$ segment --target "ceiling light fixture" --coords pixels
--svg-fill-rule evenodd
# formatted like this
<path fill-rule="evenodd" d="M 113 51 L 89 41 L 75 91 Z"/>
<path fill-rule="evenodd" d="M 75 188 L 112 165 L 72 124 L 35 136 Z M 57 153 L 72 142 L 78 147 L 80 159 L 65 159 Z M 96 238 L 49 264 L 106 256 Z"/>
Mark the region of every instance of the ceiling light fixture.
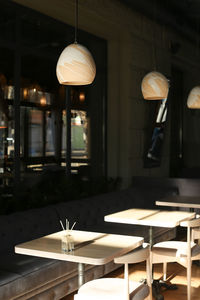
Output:
<path fill-rule="evenodd" d="M 154 71 L 147 73 L 144 77 L 142 81 L 141 88 L 143 96 L 145 100 L 160 100 L 165 99 L 168 97 L 169 87 L 169 83 L 167 79 L 164 75 L 159 72 L 155 71 Z M 154 68 L 156 71 L 156 55 L 155 34 L 155 28 L 154 30 L 154 34 L 152 46 L 153 46 L 153 62 Z M 154 24 L 156 24 L 155 18 L 156 16 L 156 1 L 154 0 Z"/>
<path fill-rule="evenodd" d="M 66 47 L 62 52 L 58 60 L 56 68 L 56 73 L 59 83 L 65 85 L 87 85 L 92 83 L 95 77 L 96 73 L 96 66 L 93 58 L 89 50 L 85 47 L 77 42 L 78 15 L 78 0 L 75 0 L 75 41 L 71 44 Z"/>
<path fill-rule="evenodd" d="M 190 109 L 200 109 L 200 86 L 198 86 L 194 87 L 190 92 L 187 100 L 187 107 Z"/>
<path fill-rule="evenodd" d="M 190 92 L 188 96 L 187 103 L 187 107 L 190 109 L 200 109 L 200 86 L 195 86 Z M 197 47 L 196 45 L 197 53 L 197 58 L 199 58 L 199 34 L 198 36 L 199 28 L 199 23 L 197 18 L 196 22 L 197 28 L 196 27 L 197 35 L 197 42 L 196 40 Z"/>
<path fill-rule="evenodd" d="M 156 71 L 149 72 L 151 73 L 146 74 L 142 81 L 141 87 L 143 96 L 145 100 L 159 100 L 166 99 L 168 95 L 169 88 L 169 84 L 167 78 L 162 74 Z"/>

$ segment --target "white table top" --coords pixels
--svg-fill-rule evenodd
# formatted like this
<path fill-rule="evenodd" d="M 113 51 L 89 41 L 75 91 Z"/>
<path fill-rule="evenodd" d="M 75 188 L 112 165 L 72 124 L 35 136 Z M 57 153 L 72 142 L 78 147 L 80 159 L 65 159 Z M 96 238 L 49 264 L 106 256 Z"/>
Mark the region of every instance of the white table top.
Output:
<path fill-rule="evenodd" d="M 167 197 L 155 202 L 156 205 L 163 206 L 177 207 L 194 208 L 200 208 L 200 196 L 169 196 L 171 197 Z"/>
<path fill-rule="evenodd" d="M 111 261 L 116 257 L 125 254 L 134 249 L 138 247 L 143 243 L 144 239 L 141 237 L 119 235 L 99 233 L 83 231 L 79 231 L 73 230 L 72 234 L 74 239 L 75 249 L 73 252 L 63 253 L 61 247 L 61 238 L 63 231 L 59 232 L 46 236 L 24 243 L 15 246 L 15 252 L 21 254 L 61 260 L 79 263 L 84 263 L 96 265 L 100 265 L 105 264 Z"/>
<path fill-rule="evenodd" d="M 132 208 L 134 209 L 129 209 L 105 216 L 104 220 L 108 222 L 123 223 L 127 224 L 142 225 L 150 226 L 165 227 L 172 228 L 177 226 L 183 221 L 191 219 L 195 217 L 195 212 L 175 211 L 154 210 L 146 209 L 136 209 Z"/>

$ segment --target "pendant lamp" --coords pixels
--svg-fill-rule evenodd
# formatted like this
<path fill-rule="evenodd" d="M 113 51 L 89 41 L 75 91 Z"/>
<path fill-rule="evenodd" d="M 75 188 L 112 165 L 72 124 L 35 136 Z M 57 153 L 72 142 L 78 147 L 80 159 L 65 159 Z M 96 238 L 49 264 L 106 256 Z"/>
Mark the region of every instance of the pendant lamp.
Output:
<path fill-rule="evenodd" d="M 144 77 L 142 81 L 141 88 L 143 96 L 145 100 L 159 100 L 166 99 L 168 96 L 169 88 L 169 84 L 167 79 L 164 75 L 159 72 L 155 71 L 154 71 L 147 73 Z M 156 59 L 156 48 L 157 48 L 155 43 L 156 39 L 156 32 L 155 27 L 153 31 L 153 37 L 152 50 L 153 58 L 152 56 L 153 62 L 154 70 L 157 70 Z M 154 26 L 156 25 L 156 16 L 157 8 L 156 4 L 157 4 L 156 0 L 153 0 L 154 21 Z"/>
<path fill-rule="evenodd" d="M 190 109 L 200 109 L 200 86 L 195 86 L 190 92 L 188 96 L 187 103 L 187 107 Z M 198 59 L 199 57 L 199 26 L 199 22 L 197 18 L 196 21 L 196 33 L 197 31 L 196 40 L 196 49 L 197 53 L 196 54 Z"/>
<path fill-rule="evenodd" d="M 145 75 L 145 76 L 142 81 L 141 88 L 144 99 L 149 100 L 157 100 L 166 99 L 168 95 L 169 88 L 169 84 L 167 78 L 162 74 L 156 71 L 152 71 Z"/>
<path fill-rule="evenodd" d="M 197 86 L 193 88 L 190 92 L 187 100 L 187 104 L 188 108 L 193 109 L 200 109 L 200 86 Z"/>
<path fill-rule="evenodd" d="M 59 83 L 65 85 L 87 85 L 92 83 L 95 77 L 96 73 L 96 66 L 93 58 L 89 50 L 85 47 L 77 42 L 78 7 L 78 0 L 76 0 L 75 29 L 75 42 L 67 46 L 62 52 L 58 60 L 56 68 L 56 73 Z"/>

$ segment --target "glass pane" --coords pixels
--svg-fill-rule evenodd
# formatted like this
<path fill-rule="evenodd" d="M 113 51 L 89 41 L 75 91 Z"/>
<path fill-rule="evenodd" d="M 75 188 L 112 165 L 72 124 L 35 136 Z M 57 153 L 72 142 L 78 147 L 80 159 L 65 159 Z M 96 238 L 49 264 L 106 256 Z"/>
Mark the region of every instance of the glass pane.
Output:
<path fill-rule="evenodd" d="M 8 134 L 8 123 L 5 119 L 5 115 L 1 110 L 0 113 L 0 173 L 4 173 L 6 171 L 6 167 L 5 162 L 7 158 L 7 152 Z"/>
<path fill-rule="evenodd" d="M 29 154 L 32 158 L 33 157 L 43 156 L 43 131 L 42 127 L 43 121 L 43 112 L 36 109 L 30 109 L 29 116 Z"/>
<path fill-rule="evenodd" d="M 6 41 L 13 42 L 15 38 L 15 23 L 16 15 L 14 7 L 8 1 L 4 1 L 3 6 L 1 2 L 1 6 L 0 23 L 0 40 Z M 7 2 L 9 3 L 6 3 Z"/>
<path fill-rule="evenodd" d="M 63 110 L 62 113 L 62 152 L 61 150 L 62 154 L 62 157 L 65 157 L 66 153 L 66 136 L 67 132 L 66 123 L 66 110 Z"/>
<path fill-rule="evenodd" d="M 3 186 L 12 184 L 13 172 L 14 145 L 14 117 L 13 108 L 7 99 L 8 86 L 12 85 L 12 92 L 13 90 L 13 75 L 14 53 L 10 49 L 6 48 L 0 48 L 0 54 L 1 58 L 0 63 L 0 176 L 1 180 L 0 182 Z"/>
<path fill-rule="evenodd" d="M 2 111 L 0 111 L 0 176 L 2 179 L 2 184 L 5 185 L 10 185 L 11 181 L 13 177 L 13 167 L 14 147 L 14 121 L 7 117 L 10 116 L 9 112 L 6 114 Z M 12 107 L 8 107 L 10 112 L 12 109 Z"/>
<path fill-rule="evenodd" d="M 27 124 L 25 123 L 26 117 L 26 108 L 24 107 L 20 107 L 20 155 L 21 157 L 24 156 L 25 139 L 25 135 Z"/>
<path fill-rule="evenodd" d="M 47 58 L 42 56 L 37 52 L 35 53 L 39 55 L 30 55 L 32 54 L 23 55 L 22 60 L 22 65 L 21 72 L 22 76 L 21 81 L 23 91 L 21 99 L 22 100 L 43 105 L 52 105 L 52 95 L 55 91 L 55 87 L 58 87 L 58 83 L 55 72 L 56 66 L 56 61 Z M 39 71 L 38 66 L 42 66 Z"/>
<path fill-rule="evenodd" d="M 85 111 L 77 110 L 71 110 L 71 153 L 73 158 L 88 158 L 89 156 L 89 125 L 87 117 L 87 113 Z M 66 112 L 67 111 L 63 110 L 62 117 L 62 157 L 64 157 L 66 152 Z"/>
<path fill-rule="evenodd" d="M 55 113 L 48 111 L 46 113 L 46 156 L 50 156 L 55 155 Z"/>
<path fill-rule="evenodd" d="M 7 135 L 8 133 L 7 140 L 7 152 L 8 158 L 13 158 L 14 156 L 14 131 L 15 133 L 14 128 L 14 120 L 9 120 L 8 123 L 8 128 Z M 13 111 L 13 107 L 9 107 L 10 111 Z"/>
<path fill-rule="evenodd" d="M 39 53 L 45 57 L 53 57 L 53 59 L 58 56 L 61 52 L 66 46 L 66 36 L 68 36 L 70 41 L 74 34 L 73 28 L 68 25 L 67 26 L 54 20 L 49 18 L 45 18 L 43 15 L 35 14 L 31 11 L 27 11 L 27 13 L 21 16 L 21 32 L 22 44 L 33 49 L 38 50 Z"/>
<path fill-rule="evenodd" d="M 86 113 L 85 111 L 76 110 L 72 110 L 71 113 L 72 114 L 71 121 L 71 141 L 72 153 L 72 157 L 75 157 L 88 158 L 88 144 L 89 146 L 88 139 L 88 125 Z"/>

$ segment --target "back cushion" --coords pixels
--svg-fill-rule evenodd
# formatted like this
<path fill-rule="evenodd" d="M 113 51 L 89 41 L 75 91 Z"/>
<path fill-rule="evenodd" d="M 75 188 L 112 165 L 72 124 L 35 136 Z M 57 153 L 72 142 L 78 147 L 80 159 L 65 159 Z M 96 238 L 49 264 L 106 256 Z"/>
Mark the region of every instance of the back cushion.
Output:
<path fill-rule="evenodd" d="M 37 238 L 41 236 L 46 235 L 59 230 L 59 224 L 57 221 L 55 213 L 50 206 L 43 208 L 37 209 L 33 209 L 21 212 L 13 213 L 14 214 L 0 216 L 0 241 L 1 239 L 0 248 L 0 252 L 9 251 L 13 251 L 15 245 L 29 240 Z"/>

